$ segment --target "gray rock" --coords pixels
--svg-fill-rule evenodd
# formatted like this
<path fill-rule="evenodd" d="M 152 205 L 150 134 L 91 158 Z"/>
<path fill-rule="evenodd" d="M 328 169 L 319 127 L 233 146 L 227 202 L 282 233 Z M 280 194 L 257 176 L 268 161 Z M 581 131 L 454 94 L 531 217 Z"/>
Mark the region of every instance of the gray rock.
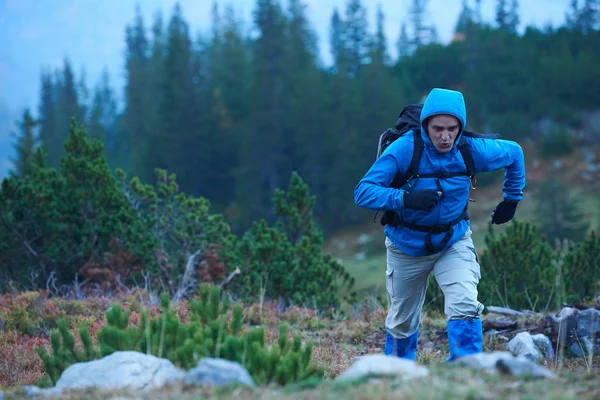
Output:
<path fill-rule="evenodd" d="M 577 329 L 578 333 L 578 337 L 589 337 L 600 333 L 600 311 L 593 308 L 589 308 L 584 310 L 579 311 L 576 316 L 578 322 Z"/>
<path fill-rule="evenodd" d="M 560 319 L 568 317 L 577 313 L 579 311 L 575 308 L 569 307 L 565 307 L 558 313 L 557 318 L 559 318 Z"/>
<path fill-rule="evenodd" d="M 598 309 L 600 309 L 600 296 L 598 296 L 596 300 L 596 304 L 595 304 Z"/>
<path fill-rule="evenodd" d="M 538 334 L 534 335 L 530 335 L 533 341 L 538 348 L 543 354 L 545 358 L 550 359 L 554 359 L 554 352 L 552 344 L 549 338 L 543 334 Z"/>
<path fill-rule="evenodd" d="M 243 384 L 251 387 L 255 387 L 255 383 L 246 369 L 239 363 L 223 359 L 205 357 L 200 359 L 196 367 L 188 371 L 185 375 L 184 382 L 189 385 L 204 386 L 225 386 L 233 384 Z"/>
<path fill-rule="evenodd" d="M 534 362 L 536 362 L 543 358 L 543 353 L 539 350 L 529 332 L 520 332 L 510 341 L 508 342 L 506 346 L 509 351 L 516 356 L 522 356 L 527 358 Z"/>
<path fill-rule="evenodd" d="M 513 356 L 510 352 L 504 351 L 496 351 L 488 353 L 480 353 L 462 357 L 456 361 L 458 363 L 474 369 L 480 369 L 492 373 L 498 373 L 509 374 L 515 376 L 529 376 L 552 379 L 555 378 L 555 374 L 550 370 L 544 367 L 538 365 L 534 362 L 523 356 Z"/>
<path fill-rule="evenodd" d="M 92 387 L 103 389 L 117 389 L 148 390 L 155 389 L 172 382 L 183 379 L 185 372 L 179 369 L 167 359 L 162 359 L 155 356 L 133 351 L 119 351 L 100 359 L 71 365 L 64 371 L 56 384 L 56 388 L 77 390 Z"/>
<path fill-rule="evenodd" d="M 529 376 L 530 377 L 552 379 L 556 378 L 556 374 L 549 369 L 539 365 L 523 357 L 515 357 L 513 358 L 507 358 L 498 360 L 496 367 L 501 373 L 514 376 L 521 377 Z"/>
<path fill-rule="evenodd" d="M 600 343 L 595 344 L 587 337 L 583 337 L 578 340 L 574 341 L 569 345 L 569 349 L 572 353 L 578 357 L 584 357 L 590 354 L 590 353 L 594 354 L 600 351 Z"/>
<path fill-rule="evenodd" d="M 397 357 L 380 354 L 372 354 L 358 357 L 356 362 L 336 379 L 341 381 L 358 379 L 364 377 L 400 377 L 404 379 L 410 379 L 427 376 L 429 375 L 429 371 L 426 367 L 417 365 L 414 361 Z"/>
<path fill-rule="evenodd" d="M 495 351 L 489 353 L 483 352 L 462 357 L 457 360 L 457 363 L 466 365 L 471 368 L 478 369 L 488 370 L 490 371 L 495 370 L 497 362 L 501 359 L 511 358 L 515 357 L 510 352 L 506 351 Z"/>

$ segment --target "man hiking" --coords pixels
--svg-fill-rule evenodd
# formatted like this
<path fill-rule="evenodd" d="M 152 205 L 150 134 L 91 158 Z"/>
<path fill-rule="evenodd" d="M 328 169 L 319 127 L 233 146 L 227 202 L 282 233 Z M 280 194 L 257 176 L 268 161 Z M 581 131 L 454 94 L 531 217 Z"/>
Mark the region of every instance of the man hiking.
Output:
<path fill-rule="evenodd" d="M 462 92 L 436 88 L 431 91 L 422 106 L 417 127 L 397 137 L 381 154 L 354 189 L 354 200 L 357 205 L 368 209 L 386 212 L 384 233 L 387 252 L 386 287 L 390 300 L 390 307 L 385 321 L 386 329 L 385 354 L 415 360 L 421 313 L 428 285 L 428 277 L 432 271 L 444 295 L 450 355 L 448 361 L 482 351 L 482 333 L 481 314 L 484 306 L 477 299 L 480 268 L 472 239 L 467 207 L 474 174 L 504 168 L 503 199 L 491 214 L 492 224 L 506 223 L 514 217 L 518 202 L 522 199 L 525 182 L 525 168 L 523 151 L 516 142 L 491 138 L 466 132 L 466 108 Z M 412 157 L 419 148 L 419 157 Z"/>

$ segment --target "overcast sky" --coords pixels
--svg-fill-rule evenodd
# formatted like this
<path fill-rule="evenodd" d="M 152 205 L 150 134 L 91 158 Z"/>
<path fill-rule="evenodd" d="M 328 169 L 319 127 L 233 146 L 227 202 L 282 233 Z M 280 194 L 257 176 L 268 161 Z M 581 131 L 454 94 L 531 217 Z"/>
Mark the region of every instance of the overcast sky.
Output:
<path fill-rule="evenodd" d="M 136 4 L 140 4 L 141 10 L 146 23 L 150 23 L 155 12 L 160 9 L 167 21 L 177 0 L 0 0 L 0 114 L 6 114 L 7 108 L 12 116 L 20 114 L 23 107 L 30 107 L 37 113 L 40 73 L 42 66 L 60 67 L 65 56 L 70 59 L 79 79 L 81 69 L 85 69 L 87 86 L 91 89 L 97 82 L 103 67 L 108 68 L 113 86 L 120 96 L 123 84 L 124 38 L 125 26 L 133 21 Z M 562 24 L 570 0 L 520 0 L 521 30 L 527 25 L 543 26 L 549 23 L 555 26 Z M 395 56 L 395 44 L 401 24 L 407 17 L 407 11 L 412 0 L 362 0 L 369 12 L 369 30 L 373 29 L 377 4 L 381 4 L 386 15 L 385 28 L 391 55 Z M 322 59 L 327 64 L 329 60 L 328 37 L 329 21 L 334 7 L 343 10 L 347 0 L 303 0 L 308 6 L 308 15 L 319 37 Z M 442 41 L 447 42 L 451 37 L 463 0 L 429 0 L 427 11 L 429 20 L 436 25 Z M 189 22 L 194 36 L 209 30 L 212 0 L 180 0 L 185 19 Z M 220 7 L 230 3 L 240 13 L 247 29 L 252 28 L 252 12 L 257 0 L 217 0 Z M 493 21 L 495 0 L 482 0 L 483 18 L 488 21 Z M 282 0 L 283 6 L 287 5 L 287 0 Z M 0 137 L 6 136 L 0 131 Z"/>

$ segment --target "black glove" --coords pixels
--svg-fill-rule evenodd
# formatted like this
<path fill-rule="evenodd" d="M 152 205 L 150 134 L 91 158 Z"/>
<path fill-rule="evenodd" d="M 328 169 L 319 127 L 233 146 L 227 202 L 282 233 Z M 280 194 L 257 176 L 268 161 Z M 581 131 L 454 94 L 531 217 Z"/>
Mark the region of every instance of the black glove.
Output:
<path fill-rule="evenodd" d="M 440 193 L 436 190 L 420 190 L 422 191 L 409 192 L 405 191 L 403 197 L 403 204 L 405 208 L 420 210 L 430 212 L 439 202 Z"/>
<path fill-rule="evenodd" d="M 494 210 L 491 215 L 492 219 L 492 224 L 501 224 L 505 223 L 509 221 L 514 217 L 518 202 L 510 201 L 505 200 L 499 203 Z"/>

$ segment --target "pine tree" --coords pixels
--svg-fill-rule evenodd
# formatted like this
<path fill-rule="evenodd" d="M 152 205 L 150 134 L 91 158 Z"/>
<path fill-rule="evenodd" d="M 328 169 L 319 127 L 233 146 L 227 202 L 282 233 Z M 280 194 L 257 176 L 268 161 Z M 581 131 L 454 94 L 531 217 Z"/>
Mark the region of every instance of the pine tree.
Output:
<path fill-rule="evenodd" d="M 139 176 L 144 181 L 151 179 L 153 169 L 156 165 L 149 168 L 145 163 L 148 158 L 147 147 L 152 145 L 151 127 L 158 122 L 154 119 L 158 112 L 158 108 L 150 108 L 149 102 L 154 98 L 160 98 L 160 93 L 151 86 L 157 75 L 149 75 L 148 58 L 149 46 L 144 23 L 139 7 L 136 7 L 135 18 L 132 26 L 127 26 L 125 30 L 126 41 L 125 66 L 126 81 L 124 93 L 125 108 L 121 119 L 118 147 L 118 160 L 116 164 Z"/>
<path fill-rule="evenodd" d="M 370 34 L 368 32 L 368 23 L 366 9 L 360 0 L 348 0 L 345 11 L 344 28 L 344 42 L 346 51 L 347 63 L 345 72 L 350 78 L 358 76 L 362 69 L 363 65 L 369 61 L 369 46 L 371 42 Z"/>
<path fill-rule="evenodd" d="M 192 44 L 190 39 L 189 26 L 183 16 L 183 10 L 178 2 L 174 7 L 168 26 L 162 81 L 160 112 L 160 130 L 152 142 L 152 146 L 149 150 L 148 160 L 153 160 L 155 168 L 167 169 L 176 175 L 179 183 L 184 191 L 191 191 L 199 184 L 193 171 L 206 171 L 208 166 L 204 161 L 208 155 L 201 147 L 206 145 L 206 141 L 199 140 L 198 135 L 202 133 L 201 126 L 197 123 L 199 114 L 195 109 L 200 108 L 197 89 L 194 84 Z M 190 161 L 195 164 L 193 169 L 185 167 Z"/>
<path fill-rule="evenodd" d="M 41 75 L 41 85 L 38 115 L 39 113 L 39 139 L 46 153 L 48 153 L 59 135 L 57 123 L 58 116 L 57 103 L 57 88 L 52 78 L 51 72 L 43 71 Z"/>
<path fill-rule="evenodd" d="M 372 62 L 379 65 L 387 65 L 389 62 L 389 58 L 387 46 L 387 39 L 384 32 L 385 18 L 381 5 L 379 4 L 377 9 L 376 20 L 376 32 L 374 40 L 371 46 L 371 58 Z"/>
<path fill-rule="evenodd" d="M 403 22 L 401 26 L 400 33 L 396 44 L 398 55 L 398 59 L 399 61 L 407 57 L 412 53 L 411 48 L 411 43 L 408 36 L 407 30 L 406 23 Z"/>
<path fill-rule="evenodd" d="M 586 34 L 593 30 L 598 28 L 600 23 L 600 0 L 584 0 L 583 5 L 579 14 L 579 25 L 582 31 Z"/>
<path fill-rule="evenodd" d="M 289 75 L 286 91 L 289 95 L 289 114 L 287 118 L 288 128 L 290 134 L 287 142 L 291 159 L 290 165 L 295 166 L 300 173 L 307 178 L 313 191 L 320 196 L 324 187 L 325 170 L 324 165 L 327 161 L 327 150 L 332 134 L 327 128 L 322 111 L 323 107 L 322 88 L 325 81 L 317 65 L 318 55 L 318 48 L 316 35 L 310 26 L 306 13 L 306 7 L 301 0 L 290 0 L 288 10 L 289 23 L 288 28 L 289 44 L 286 48 L 284 63 Z"/>
<path fill-rule="evenodd" d="M 285 57 L 288 40 L 286 33 L 287 21 L 277 0 L 258 0 L 254 15 L 254 24 L 258 32 L 258 36 L 253 44 L 252 68 L 253 72 L 251 95 L 251 130 L 243 139 L 240 149 L 240 160 L 246 167 L 237 175 L 238 179 L 236 198 L 243 208 L 246 216 L 273 218 L 274 214 L 269 206 L 270 198 L 276 188 L 280 186 L 284 178 L 291 170 L 291 155 L 287 144 L 289 132 L 286 118 L 289 114 L 290 98 L 285 92 L 290 73 L 285 68 Z"/>
<path fill-rule="evenodd" d="M 568 298 L 564 301 L 571 302 L 576 302 L 589 301 L 595 298 L 598 294 L 600 290 L 600 237 L 594 230 L 581 242 L 577 243 L 575 247 L 565 256 L 564 262 L 563 273 L 565 285 L 565 292 Z"/>
<path fill-rule="evenodd" d="M 111 150 L 114 149 L 116 138 L 116 130 L 117 108 L 113 90 L 110 84 L 109 72 L 104 68 L 100 81 L 94 91 L 94 95 L 91 109 L 91 113 L 88 124 L 89 128 L 89 136 L 101 140 L 104 144 L 107 151 L 112 156 Z"/>
<path fill-rule="evenodd" d="M 331 54 L 333 61 L 333 72 L 341 73 L 346 63 L 347 56 L 345 46 L 344 48 L 345 34 L 345 25 L 336 6 L 335 6 L 330 19 L 329 41 Z"/>
<path fill-rule="evenodd" d="M 235 172 L 240 171 L 240 145 L 245 137 L 250 133 L 250 93 L 252 78 L 249 49 L 244 40 L 240 21 L 232 6 L 226 6 L 223 15 L 219 15 L 215 2 L 213 14 L 213 29 L 211 41 L 204 46 L 197 57 L 201 58 L 200 75 L 202 103 L 210 105 L 206 131 L 211 137 L 204 137 L 203 147 L 210 151 L 209 169 L 206 173 L 206 183 L 199 193 L 211 199 L 217 208 L 224 209 L 232 223 L 237 223 L 238 209 L 235 201 L 237 177 Z"/>
<path fill-rule="evenodd" d="M 71 120 L 74 118 L 77 123 L 81 124 L 85 122 L 85 111 L 84 106 L 80 101 L 80 91 L 69 60 L 65 59 L 62 71 L 57 71 L 55 87 L 56 98 L 55 109 L 56 110 L 55 119 L 54 135 L 50 139 L 49 143 L 43 143 L 47 146 L 48 162 L 49 166 L 58 167 L 61 158 L 64 154 L 63 144 L 69 135 Z"/>
<path fill-rule="evenodd" d="M 518 27 L 520 23 L 519 9 L 519 5 L 518 0 L 512 0 L 512 2 L 510 6 L 510 9 L 507 16 L 507 28 L 512 32 L 516 32 Z"/>
<path fill-rule="evenodd" d="M 252 226 L 244 235 L 239 244 L 240 259 L 243 264 L 243 278 L 236 282 L 238 293 L 243 293 L 247 299 L 255 299 L 263 296 L 268 299 L 282 298 L 287 304 L 294 303 L 323 309 L 339 306 L 340 296 L 352 298 L 354 280 L 342 266 L 329 256 L 322 253 L 323 236 L 316 226 L 313 217 L 313 210 L 316 200 L 315 196 L 310 194 L 308 186 L 295 171 L 291 177 L 286 191 L 277 189 L 273 197 L 274 206 L 278 221 L 270 227 L 264 219 L 254 222 Z"/>
<path fill-rule="evenodd" d="M 569 9 L 568 10 L 565 16 L 566 22 L 566 26 L 570 28 L 571 29 L 578 29 L 580 10 L 579 12 L 578 4 L 578 0 L 571 0 Z"/>
<path fill-rule="evenodd" d="M 10 172 L 11 177 L 21 178 L 29 174 L 34 166 L 34 159 L 36 150 L 39 144 L 39 140 L 35 131 L 34 131 L 39 122 L 34 120 L 30 113 L 29 109 L 24 109 L 22 120 L 18 123 L 20 130 L 19 135 L 15 135 L 16 139 L 16 142 L 14 146 L 16 157 L 12 160 L 13 164 L 13 168 Z"/>
<path fill-rule="evenodd" d="M 536 227 L 527 223 L 513 221 L 507 228 L 505 232 L 500 234 L 495 234 L 490 224 L 488 233 L 485 238 L 486 248 L 480 259 L 481 270 L 486 272 L 482 276 L 479 288 L 480 295 L 487 298 L 490 304 L 499 303 L 510 308 L 519 309 L 544 310 L 548 304 L 552 304 L 556 272 L 551 268 L 553 256 L 552 248 L 547 241 L 539 236 Z"/>
<path fill-rule="evenodd" d="M 411 43 L 415 51 L 421 47 L 438 41 L 437 29 L 432 25 L 428 25 L 426 21 L 427 7 L 428 0 L 412 0 L 412 4 L 409 11 L 411 22 L 413 29 L 413 36 L 411 39 Z"/>
<path fill-rule="evenodd" d="M 468 6 L 467 0 L 463 0 L 463 5 L 456 24 L 455 29 L 455 34 L 466 35 L 470 25 L 472 25 L 475 21 L 475 14 L 473 10 Z"/>
<path fill-rule="evenodd" d="M 496 11 L 495 20 L 499 27 L 503 29 L 507 27 L 509 23 L 509 13 L 507 9 L 508 4 L 507 4 L 506 0 L 496 0 Z"/>

